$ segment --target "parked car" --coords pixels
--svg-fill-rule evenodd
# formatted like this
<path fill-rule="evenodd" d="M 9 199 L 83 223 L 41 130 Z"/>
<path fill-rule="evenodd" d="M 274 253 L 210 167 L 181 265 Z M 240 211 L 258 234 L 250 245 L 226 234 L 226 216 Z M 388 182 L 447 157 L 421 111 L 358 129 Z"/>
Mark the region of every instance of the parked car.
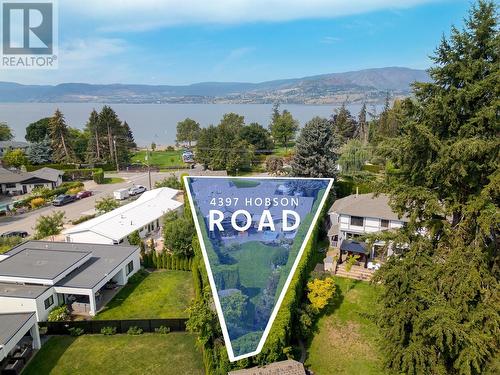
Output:
<path fill-rule="evenodd" d="M 76 194 L 76 199 L 81 199 L 86 198 L 92 196 L 92 191 L 81 191 Z"/>
<path fill-rule="evenodd" d="M 127 199 L 129 196 L 129 190 L 125 188 L 121 189 L 119 189 L 113 192 L 113 195 L 116 200 L 120 200 Z"/>
<path fill-rule="evenodd" d="M 131 196 L 138 195 L 143 193 L 147 190 L 144 186 L 140 185 L 135 185 L 137 186 L 134 186 L 129 189 L 129 193 Z"/>
<path fill-rule="evenodd" d="M 76 197 L 73 195 L 60 195 L 54 199 L 52 203 L 53 206 L 62 206 L 72 202 L 75 201 Z"/>
<path fill-rule="evenodd" d="M 7 231 L 9 232 L 4 232 L 4 233 L 0 235 L 0 237 L 4 238 L 11 237 L 19 237 L 24 238 L 28 237 L 28 232 L 24 231 Z"/>

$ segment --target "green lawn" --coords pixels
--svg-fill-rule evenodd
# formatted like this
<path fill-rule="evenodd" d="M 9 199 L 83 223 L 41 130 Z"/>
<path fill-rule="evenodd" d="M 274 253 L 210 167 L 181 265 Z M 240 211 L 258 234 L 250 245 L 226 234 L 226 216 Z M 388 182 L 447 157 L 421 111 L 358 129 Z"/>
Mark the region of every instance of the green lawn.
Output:
<path fill-rule="evenodd" d="M 123 178 L 117 177 L 105 177 L 104 180 L 103 184 L 112 184 L 121 183 L 125 181 Z"/>
<path fill-rule="evenodd" d="M 186 309 L 189 303 L 194 296 L 194 290 L 191 272 L 167 270 L 153 272 L 149 274 L 142 270 L 138 274 L 134 275 L 118 294 L 110 301 L 104 310 L 96 316 L 96 319 L 110 320 L 115 319 L 138 319 L 143 318 L 147 319 L 162 318 L 178 318 L 187 317 Z"/>
<path fill-rule="evenodd" d="M 364 282 L 335 277 L 336 284 L 340 291 L 337 295 L 330 312 L 326 313 L 318 322 L 317 331 L 313 338 L 309 348 L 306 364 L 316 375 L 345 374 L 381 375 L 387 373 L 382 367 L 380 356 L 377 350 L 376 342 L 379 334 L 375 325 L 365 314 L 372 314 L 377 298 L 377 292 L 374 286 Z"/>
<path fill-rule="evenodd" d="M 185 163 L 183 162 L 181 157 L 182 153 L 181 151 L 149 151 L 149 161 L 150 165 L 161 167 L 171 167 L 180 166 L 184 167 Z M 145 159 L 146 151 L 140 151 L 133 155 L 131 161 L 138 164 L 147 163 Z"/>
<path fill-rule="evenodd" d="M 204 374 L 202 356 L 195 346 L 195 336 L 184 333 L 169 333 L 168 335 L 152 334 L 143 334 L 139 336 L 123 335 L 108 336 L 98 335 L 84 335 L 76 338 L 69 336 L 54 336 L 46 343 L 30 363 L 22 375 L 76 375 L 99 374 L 140 375 L 144 374 L 153 375 L 159 375 Z"/>

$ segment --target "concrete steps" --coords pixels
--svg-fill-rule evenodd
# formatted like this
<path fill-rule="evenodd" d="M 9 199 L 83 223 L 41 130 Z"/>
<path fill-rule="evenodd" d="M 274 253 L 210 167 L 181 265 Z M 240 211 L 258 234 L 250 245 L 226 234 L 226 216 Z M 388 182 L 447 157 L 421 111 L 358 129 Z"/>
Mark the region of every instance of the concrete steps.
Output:
<path fill-rule="evenodd" d="M 337 265 L 335 275 L 337 276 L 349 278 L 357 280 L 366 281 L 370 281 L 373 275 L 374 271 L 366 269 L 363 267 L 354 265 L 348 273 L 345 268 L 345 263 L 341 263 L 343 264 Z"/>

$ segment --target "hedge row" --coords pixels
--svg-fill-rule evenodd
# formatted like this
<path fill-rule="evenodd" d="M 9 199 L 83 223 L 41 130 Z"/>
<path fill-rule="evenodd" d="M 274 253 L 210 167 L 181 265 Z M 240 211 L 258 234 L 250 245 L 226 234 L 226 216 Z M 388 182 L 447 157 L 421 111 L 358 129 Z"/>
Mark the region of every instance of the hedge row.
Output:
<path fill-rule="evenodd" d="M 357 183 L 351 180 L 346 181 L 342 180 L 343 181 L 335 181 L 334 186 L 335 193 L 337 198 L 339 199 L 356 193 L 356 187 L 358 193 L 361 194 L 369 193 L 373 192 L 373 188 L 371 182 L 365 182 Z"/>
<path fill-rule="evenodd" d="M 45 167 L 60 170 L 86 169 L 101 169 L 104 171 L 116 171 L 116 165 L 112 163 L 80 164 L 77 163 L 73 164 L 61 164 L 52 163 L 48 164 L 30 165 L 26 166 L 27 171 L 34 171 Z"/>
<path fill-rule="evenodd" d="M 66 181 L 93 180 L 98 184 L 104 183 L 104 172 L 102 168 L 85 168 L 83 169 L 65 169 L 64 171 L 65 173 L 63 177 Z"/>
<path fill-rule="evenodd" d="M 143 266 L 147 268 L 174 270 L 191 271 L 193 263 L 193 258 L 183 257 L 170 254 L 166 252 L 163 252 L 159 254 L 155 251 L 150 251 L 150 252 L 142 254 L 142 258 Z"/>

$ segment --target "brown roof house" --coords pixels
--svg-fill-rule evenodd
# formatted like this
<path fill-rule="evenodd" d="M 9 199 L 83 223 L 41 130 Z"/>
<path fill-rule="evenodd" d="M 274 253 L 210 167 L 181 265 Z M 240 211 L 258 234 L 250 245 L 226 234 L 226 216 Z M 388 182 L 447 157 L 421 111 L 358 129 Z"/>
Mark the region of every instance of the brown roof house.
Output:
<path fill-rule="evenodd" d="M 303 364 L 297 361 L 289 359 L 289 360 L 282 361 L 269 364 L 264 366 L 260 366 L 247 369 L 231 371 L 228 375 L 306 375 L 306 372 L 304 368 Z"/>

